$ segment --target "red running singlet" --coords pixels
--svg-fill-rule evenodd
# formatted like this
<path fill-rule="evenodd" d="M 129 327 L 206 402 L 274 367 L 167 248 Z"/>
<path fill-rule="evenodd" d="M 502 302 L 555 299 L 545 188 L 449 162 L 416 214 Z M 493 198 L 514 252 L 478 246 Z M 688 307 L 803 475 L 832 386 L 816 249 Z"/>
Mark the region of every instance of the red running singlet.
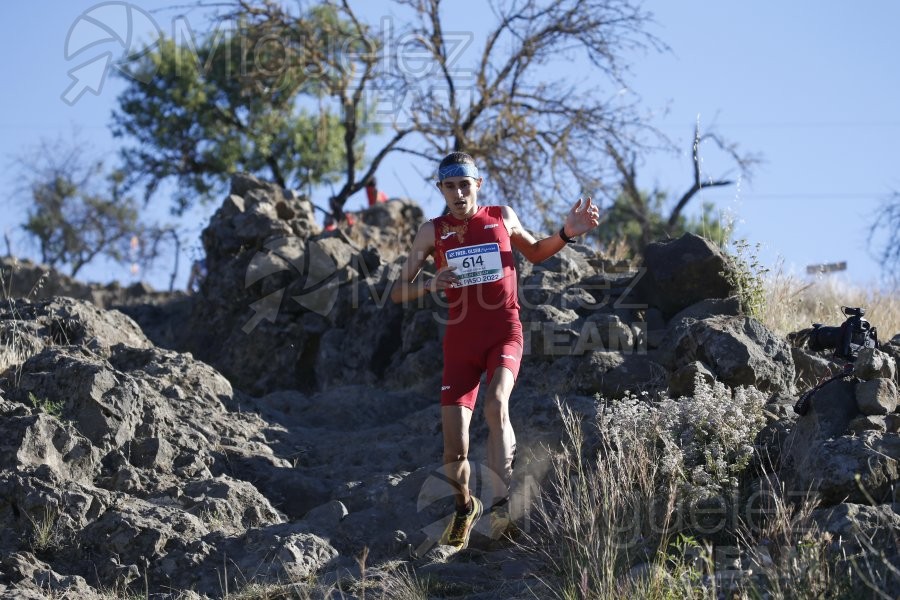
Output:
<path fill-rule="evenodd" d="M 456 272 L 464 286 L 445 289 L 449 305 L 449 318 L 444 337 L 444 365 L 441 396 L 441 404 L 474 407 L 482 373 L 487 372 L 489 385 L 497 367 L 506 367 L 517 377 L 523 350 L 523 336 L 518 314 L 517 279 L 509 235 L 499 206 L 480 207 L 471 218 L 461 220 L 449 214 L 433 219 L 435 234 L 435 258 L 438 269 L 450 264 L 458 265 Z"/>

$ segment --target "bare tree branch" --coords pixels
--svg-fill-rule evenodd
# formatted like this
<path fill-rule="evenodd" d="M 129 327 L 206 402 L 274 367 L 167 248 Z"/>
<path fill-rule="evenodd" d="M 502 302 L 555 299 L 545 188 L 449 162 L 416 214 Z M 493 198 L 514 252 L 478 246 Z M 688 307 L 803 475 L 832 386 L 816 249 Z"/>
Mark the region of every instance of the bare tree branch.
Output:
<path fill-rule="evenodd" d="M 738 151 L 736 144 L 727 142 L 714 132 L 700 133 L 699 123 L 695 128 L 692 150 L 693 183 L 683 194 L 671 211 L 667 223 L 667 229 L 671 230 L 676 224 L 684 208 L 693 197 L 704 188 L 720 187 L 732 185 L 736 181 L 729 179 L 711 179 L 705 182 L 701 182 L 701 164 L 700 149 L 703 142 L 707 140 L 714 142 L 718 148 L 726 152 L 739 168 L 742 177 L 749 180 L 752 175 L 752 170 L 761 160 L 754 154 L 743 154 Z"/>
<path fill-rule="evenodd" d="M 869 246 L 871 250 L 875 250 L 877 258 L 888 274 L 894 277 L 895 281 L 900 278 L 900 192 L 894 191 L 890 197 L 885 200 L 879 208 L 869 230 Z M 883 232 L 888 237 L 882 241 L 878 241 Z"/>
<path fill-rule="evenodd" d="M 412 8 L 418 17 L 411 30 L 420 40 L 431 40 L 421 48 L 430 53 L 445 79 L 449 77 L 452 93 L 442 94 L 411 79 L 406 84 L 419 91 L 412 112 L 414 127 L 437 157 L 452 149 L 472 153 L 491 175 L 488 186 L 506 202 L 536 216 L 559 209 L 572 201 L 571 195 L 604 188 L 603 180 L 616 170 L 606 151 L 606 142 L 614 135 L 640 148 L 639 136 L 650 131 L 637 117 L 633 105 L 616 94 L 603 94 L 583 81 L 574 83 L 548 79 L 545 67 L 563 54 L 583 53 L 595 68 L 591 80 L 621 89 L 625 67 L 621 53 L 627 48 L 662 48 L 662 44 L 643 30 L 651 18 L 628 0 L 561 0 L 554 2 L 534 0 L 490 4 L 497 21 L 488 33 L 472 70 L 448 62 L 451 58 L 443 50 L 447 37 L 441 26 L 440 2 L 403 0 L 399 3 Z"/>

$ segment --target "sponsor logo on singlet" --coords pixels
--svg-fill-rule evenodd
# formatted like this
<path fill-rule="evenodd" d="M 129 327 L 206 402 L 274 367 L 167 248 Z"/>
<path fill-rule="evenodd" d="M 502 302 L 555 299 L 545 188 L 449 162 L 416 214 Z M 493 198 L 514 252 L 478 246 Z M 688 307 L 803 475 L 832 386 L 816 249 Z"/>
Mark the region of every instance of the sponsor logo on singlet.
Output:
<path fill-rule="evenodd" d="M 451 225 L 444 221 L 441 225 L 439 236 L 441 240 L 445 240 L 454 234 L 456 235 L 460 244 L 464 243 L 465 235 L 467 231 L 468 224 L 467 222 L 460 225 Z"/>

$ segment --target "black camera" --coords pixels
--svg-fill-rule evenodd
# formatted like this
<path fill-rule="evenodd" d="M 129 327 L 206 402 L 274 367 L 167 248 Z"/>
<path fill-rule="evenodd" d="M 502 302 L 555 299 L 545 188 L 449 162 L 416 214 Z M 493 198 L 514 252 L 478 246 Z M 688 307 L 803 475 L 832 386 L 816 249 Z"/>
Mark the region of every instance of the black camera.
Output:
<path fill-rule="evenodd" d="M 848 318 L 839 326 L 825 326 L 819 323 L 813 324 L 807 343 L 809 349 L 814 351 L 833 350 L 833 357 L 849 361 L 854 361 L 862 348 L 877 348 L 877 329 L 864 319 L 865 309 L 858 307 L 849 307 L 843 306 L 842 311 Z"/>
<path fill-rule="evenodd" d="M 847 361 L 841 371 L 802 394 L 794 406 L 794 411 L 800 415 L 805 415 L 809 408 L 811 398 L 821 387 L 834 380 L 846 377 L 853 373 L 853 363 L 863 348 L 878 348 L 877 329 L 863 318 L 865 310 L 859 307 L 849 307 L 843 306 L 842 311 L 848 318 L 839 326 L 825 326 L 819 323 L 813 324 L 812 329 L 806 331 L 808 348 L 814 351 L 833 350 L 833 358 Z"/>

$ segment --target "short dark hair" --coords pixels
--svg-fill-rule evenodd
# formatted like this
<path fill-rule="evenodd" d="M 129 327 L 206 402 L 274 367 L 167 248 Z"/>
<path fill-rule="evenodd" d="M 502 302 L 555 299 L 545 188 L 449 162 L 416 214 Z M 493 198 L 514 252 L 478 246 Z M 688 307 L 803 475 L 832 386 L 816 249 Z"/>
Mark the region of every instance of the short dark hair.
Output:
<path fill-rule="evenodd" d="M 370 176 L 365 182 L 365 187 L 374 187 L 377 185 L 375 176 Z"/>
<path fill-rule="evenodd" d="M 439 165 L 439 169 L 442 169 L 450 165 L 457 164 L 475 164 L 474 158 L 469 154 L 462 152 L 452 152 L 444 157 L 444 158 Z"/>

